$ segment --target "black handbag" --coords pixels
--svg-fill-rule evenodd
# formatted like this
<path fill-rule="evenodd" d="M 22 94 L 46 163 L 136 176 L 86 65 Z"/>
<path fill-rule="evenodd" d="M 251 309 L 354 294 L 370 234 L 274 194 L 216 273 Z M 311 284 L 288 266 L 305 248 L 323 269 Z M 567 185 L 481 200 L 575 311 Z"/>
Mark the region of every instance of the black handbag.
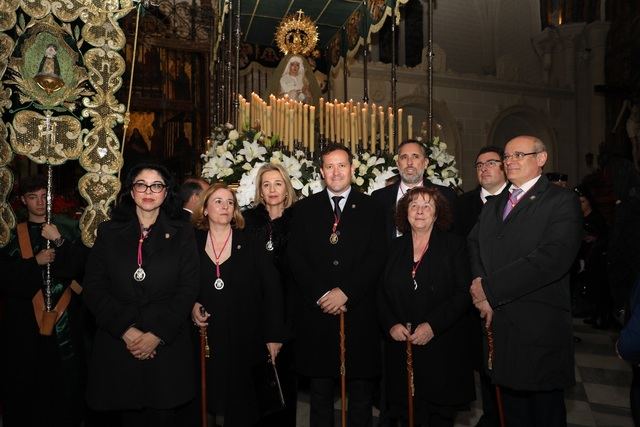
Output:
<path fill-rule="evenodd" d="M 277 370 L 276 365 L 272 363 L 268 353 L 265 360 L 252 368 L 252 375 L 255 388 L 258 408 L 262 416 L 283 410 L 286 406 Z"/>

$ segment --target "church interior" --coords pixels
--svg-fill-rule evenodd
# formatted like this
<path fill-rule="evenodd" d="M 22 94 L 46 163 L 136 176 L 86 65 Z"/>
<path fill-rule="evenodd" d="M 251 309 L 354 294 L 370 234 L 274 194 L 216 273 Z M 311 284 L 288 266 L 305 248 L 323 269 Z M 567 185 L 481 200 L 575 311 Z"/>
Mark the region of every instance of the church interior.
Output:
<path fill-rule="evenodd" d="M 502 146 L 513 137 L 525 134 L 545 142 L 549 158 L 543 171 L 563 175 L 570 189 L 586 182 L 593 184 L 595 202 L 608 221 L 614 222 L 618 187 L 637 178 L 640 167 L 640 0 L 204 0 L 34 1 L 2 0 L 0 10 L 0 248 L 24 214 L 14 188 L 22 177 L 46 173 L 57 195 L 52 209 L 77 219 L 83 244 L 92 247 L 98 225 L 109 218 L 128 170 L 142 157 L 162 161 L 180 182 L 193 176 L 238 187 L 238 202 L 244 207 L 252 205 L 255 170 L 269 155 L 285 165 L 299 194 L 307 195 L 322 189 L 316 165 L 321 149 L 332 141 L 348 145 L 364 168 L 352 178 L 359 189 L 368 193 L 386 184 L 395 174 L 395 149 L 404 139 L 417 139 L 429 145 L 430 177 L 460 194 L 476 188 L 476 154 L 483 146 Z M 629 398 L 631 366 L 617 357 L 614 346 L 621 326 L 596 329 L 576 317 L 574 324 L 577 385 L 566 392 L 568 426 L 633 426 Z M 458 416 L 455 426 L 475 426 L 482 412 L 478 400 Z M 299 395 L 298 426 L 308 425 L 308 394 Z"/>

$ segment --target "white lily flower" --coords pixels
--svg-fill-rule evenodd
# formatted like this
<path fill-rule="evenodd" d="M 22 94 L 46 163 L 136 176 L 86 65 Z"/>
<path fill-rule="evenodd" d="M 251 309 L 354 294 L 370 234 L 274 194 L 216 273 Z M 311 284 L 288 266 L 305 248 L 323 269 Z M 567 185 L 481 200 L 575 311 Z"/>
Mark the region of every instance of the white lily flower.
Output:
<path fill-rule="evenodd" d="M 263 146 L 256 142 L 243 141 L 243 148 L 238 151 L 238 154 L 243 155 L 246 159 L 247 162 L 251 162 L 252 160 L 257 159 L 264 161 L 264 157 L 267 153 L 267 149 Z"/>
<path fill-rule="evenodd" d="M 283 155 L 282 161 L 282 165 L 288 173 L 291 178 L 299 178 L 303 175 L 300 170 L 301 166 L 299 161 L 293 157 Z"/>

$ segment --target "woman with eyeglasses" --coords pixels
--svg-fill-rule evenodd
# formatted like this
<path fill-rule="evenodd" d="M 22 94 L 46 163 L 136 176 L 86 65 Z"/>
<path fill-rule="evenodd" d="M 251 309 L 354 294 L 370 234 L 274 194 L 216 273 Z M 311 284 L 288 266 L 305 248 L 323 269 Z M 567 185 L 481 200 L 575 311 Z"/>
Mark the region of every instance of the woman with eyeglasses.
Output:
<path fill-rule="evenodd" d="M 193 221 L 196 228 L 196 242 L 200 259 L 200 292 L 191 312 L 195 326 L 206 327 L 210 354 L 206 364 L 207 404 L 209 414 L 224 417 L 224 427 L 255 425 L 259 416 L 256 389 L 262 385 L 255 382 L 254 373 L 270 357 L 274 363 L 282 345 L 283 327 L 283 300 L 278 271 L 264 250 L 264 244 L 252 234 L 244 231 L 244 219 L 240 211 L 235 194 L 225 184 L 215 184 L 201 194 L 200 202 L 194 213 Z"/>
<path fill-rule="evenodd" d="M 178 218 L 179 209 L 172 176 L 165 167 L 157 164 L 138 164 L 131 169 L 125 181 L 125 190 L 118 205 L 112 212 L 112 218 L 99 226 L 96 240 L 88 261 L 84 283 L 84 296 L 87 307 L 95 317 L 97 329 L 90 359 L 87 395 L 88 406 L 99 412 L 98 419 L 109 419 L 108 425 L 139 426 L 180 426 L 179 408 L 194 398 L 195 383 L 193 346 L 189 334 L 189 314 L 198 293 L 199 261 L 192 227 Z"/>
<path fill-rule="evenodd" d="M 447 200 L 434 188 L 416 187 L 408 191 L 399 201 L 396 212 L 396 225 L 402 235 L 392 241 L 382 284 L 378 294 L 379 318 L 385 334 L 385 369 L 387 406 L 390 418 L 406 422 L 408 416 L 407 369 L 407 341 L 411 343 L 413 358 L 414 413 L 416 426 L 453 426 L 455 414 L 474 398 L 474 389 L 468 325 L 464 318 L 472 306 L 468 290 L 471 279 L 465 240 L 446 231 L 452 220 Z"/>

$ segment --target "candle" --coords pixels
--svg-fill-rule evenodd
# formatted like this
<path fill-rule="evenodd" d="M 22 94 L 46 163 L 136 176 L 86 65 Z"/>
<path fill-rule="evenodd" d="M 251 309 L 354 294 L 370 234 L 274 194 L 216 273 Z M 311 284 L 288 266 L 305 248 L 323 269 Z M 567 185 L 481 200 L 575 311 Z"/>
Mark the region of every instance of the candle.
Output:
<path fill-rule="evenodd" d="M 347 107 L 345 106 L 342 110 L 343 114 L 342 115 L 342 129 L 343 143 L 345 146 L 348 144 L 349 132 L 350 132 L 348 127 L 349 123 L 349 111 Z"/>
<path fill-rule="evenodd" d="M 367 142 L 368 142 L 367 131 L 367 109 L 362 107 L 361 112 L 361 121 L 360 119 L 361 125 L 361 138 L 362 146 L 363 150 L 366 150 Z"/>
<path fill-rule="evenodd" d="M 388 117 L 389 141 L 389 151 L 392 155 L 394 151 L 394 117 L 393 113 L 390 113 Z"/>
<path fill-rule="evenodd" d="M 357 133 L 357 118 L 355 113 L 351 111 L 350 116 L 350 131 L 351 149 L 352 153 L 356 153 Z"/>
<path fill-rule="evenodd" d="M 402 133 L 403 117 L 403 109 L 401 108 L 399 109 L 398 110 L 398 135 L 397 137 L 398 145 L 402 143 L 402 139 L 403 131 Z"/>
<path fill-rule="evenodd" d="M 308 114 L 309 116 L 309 109 L 307 104 L 304 104 L 303 109 L 303 121 L 302 140 L 303 146 L 305 146 L 306 147 L 309 142 L 309 124 L 310 126 Z"/>
<path fill-rule="evenodd" d="M 413 122 L 413 117 L 412 115 L 408 115 L 407 118 L 407 122 L 408 130 L 407 128 L 408 134 L 408 139 L 413 139 L 413 128 L 412 130 Z"/>
<path fill-rule="evenodd" d="M 319 100 L 319 132 L 320 134 L 324 134 L 323 125 L 323 121 L 324 117 L 323 113 L 324 107 L 324 101 L 322 97 Z"/>
<path fill-rule="evenodd" d="M 270 105 L 266 107 L 266 123 L 265 136 L 270 137 L 272 133 L 271 134 L 272 118 L 272 106 Z"/>
<path fill-rule="evenodd" d="M 384 139 L 384 114 L 381 106 L 378 113 L 379 117 L 380 139 L 380 148 L 381 152 L 384 152 L 384 146 L 385 148 Z"/>
<path fill-rule="evenodd" d="M 370 117 L 370 150 L 372 154 L 376 154 L 376 141 L 375 143 L 376 134 L 375 129 L 376 131 L 376 114 L 374 109 Z"/>
<path fill-rule="evenodd" d="M 309 108 L 310 118 L 309 123 L 310 121 L 309 134 L 309 149 L 310 153 L 314 153 L 315 149 L 314 145 L 315 131 L 315 106 L 310 106 Z"/>
<path fill-rule="evenodd" d="M 293 133 L 295 121 L 293 120 L 295 119 L 294 114 L 294 110 L 295 109 L 291 108 L 288 110 L 289 114 L 289 119 L 288 121 L 290 129 L 289 132 L 289 151 L 293 153 L 294 145 L 294 137 Z"/>
<path fill-rule="evenodd" d="M 331 139 L 331 135 L 329 125 L 330 124 L 329 111 L 330 104 L 328 102 L 325 106 L 324 110 L 325 114 L 325 130 L 324 134 L 329 141 Z"/>

